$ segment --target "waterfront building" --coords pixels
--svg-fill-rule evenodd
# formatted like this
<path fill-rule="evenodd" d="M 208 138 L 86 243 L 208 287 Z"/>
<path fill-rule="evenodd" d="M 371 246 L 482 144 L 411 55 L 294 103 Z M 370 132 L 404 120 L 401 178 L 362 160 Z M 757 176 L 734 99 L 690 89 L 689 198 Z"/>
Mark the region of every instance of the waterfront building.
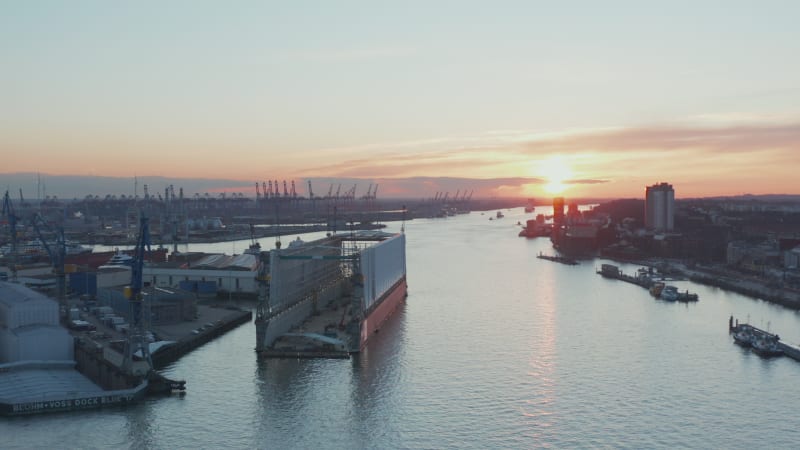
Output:
<path fill-rule="evenodd" d="M 59 325 L 59 307 L 56 301 L 21 284 L 0 282 L 0 364 L 31 360 L 42 361 L 73 360 L 73 340 L 66 329 Z"/>
<path fill-rule="evenodd" d="M 674 230 L 674 213 L 675 209 L 674 202 L 674 190 L 672 185 L 667 183 L 661 183 L 646 187 L 645 202 L 645 225 L 648 230 L 658 231 L 662 232 Z"/>
<path fill-rule="evenodd" d="M 144 267 L 143 272 L 145 281 L 150 283 L 154 286 L 178 288 L 200 294 L 230 294 L 255 296 L 257 292 L 256 277 L 259 265 L 256 255 L 247 253 L 239 255 L 225 255 L 219 254 L 197 255 L 197 259 L 177 259 L 171 262 L 156 264 L 149 264 Z"/>

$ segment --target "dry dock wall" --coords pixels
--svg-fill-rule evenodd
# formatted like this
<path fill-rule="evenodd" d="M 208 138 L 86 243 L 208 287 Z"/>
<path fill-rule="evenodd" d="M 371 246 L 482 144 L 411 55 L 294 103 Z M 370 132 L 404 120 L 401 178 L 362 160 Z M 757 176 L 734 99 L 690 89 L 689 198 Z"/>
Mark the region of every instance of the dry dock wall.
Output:
<path fill-rule="evenodd" d="M 364 302 L 363 309 L 368 312 L 377 301 L 401 280 L 405 277 L 406 271 L 405 248 L 405 234 L 400 234 L 365 249 L 361 253 L 361 269 L 364 279 Z"/>

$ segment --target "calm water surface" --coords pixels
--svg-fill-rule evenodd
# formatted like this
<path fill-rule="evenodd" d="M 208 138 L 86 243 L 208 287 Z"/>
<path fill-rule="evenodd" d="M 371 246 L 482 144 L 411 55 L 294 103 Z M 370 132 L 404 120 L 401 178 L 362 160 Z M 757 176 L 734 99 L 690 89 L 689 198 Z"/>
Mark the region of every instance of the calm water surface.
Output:
<path fill-rule="evenodd" d="M 700 303 L 689 305 L 654 301 L 644 289 L 595 275 L 600 259 L 569 267 L 535 258 L 540 251 L 551 252 L 549 240 L 518 238 L 516 222 L 527 217 L 517 208 L 500 220 L 487 220 L 495 212 L 406 223 L 409 300 L 358 358 L 352 360 L 258 361 L 254 353 L 254 325 L 245 325 L 191 353 L 164 371 L 169 375 L 187 380 L 187 395 L 152 399 L 130 408 L 16 418 L 0 420 L 1 448 L 528 448 L 532 447 L 729 448 L 798 448 L 800 363 L 787 358 L 763 359 L 733 344 L 726 328 L 730 314 L 780 333 L 784 341 L 800 343 L 800 314 L 732 293 L 687 282 L 675 283 L 700 294 Z M 248 242 L 191 246 L 193 250 L 242 251 Z M 273 239 L 262 239 L 262 245 L 271 246 Z M 622 265 L 628 273 L 637 267 Z"/>

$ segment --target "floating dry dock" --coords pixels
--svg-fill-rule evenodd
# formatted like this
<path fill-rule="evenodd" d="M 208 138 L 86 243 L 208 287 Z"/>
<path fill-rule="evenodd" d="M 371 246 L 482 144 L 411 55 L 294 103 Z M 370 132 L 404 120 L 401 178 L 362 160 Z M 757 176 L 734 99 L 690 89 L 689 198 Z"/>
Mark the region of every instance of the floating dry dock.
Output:
<path fill-rule="evenodd" d="M 407 294 L 405 248 L 405 235 L 373 231 L 361 231 L 334 235 L 311 242 L 294 242 L 287 248 L 260 253 L 262 268 L 258 276 L 259 286 L 259 301 L 256 313 L 256 350 L 261 356 L 288 358 L 345 358 L 360 351 L 368 340 L 404 300 Z"/>

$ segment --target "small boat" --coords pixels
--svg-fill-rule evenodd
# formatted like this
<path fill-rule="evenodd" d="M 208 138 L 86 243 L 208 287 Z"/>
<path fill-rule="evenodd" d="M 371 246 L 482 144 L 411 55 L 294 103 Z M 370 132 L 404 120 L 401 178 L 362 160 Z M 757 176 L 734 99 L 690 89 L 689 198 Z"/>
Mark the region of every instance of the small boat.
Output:
<path fill-rule="evenodd" d="M 662 282 L 655 282 L 651 285 L 650 290 L 650 294 L 654 297 L 658 298 L 660 297 L 665 286 L 666 285 Z"/>
<path fill-rule="evenodd" d="M 751 346 L 754 337 L 750 329 L 746 327 L 740 326 L 738 330 L 733 334 L 734 341 L 735 343 L 744 347 L 748 347 Z"/>
<path fill-rule="evenodd" d="M 783 352 L 778 344 L 778 339 L 776 336 L 764 335 L 753 338 L 751 344 L 753 351 L 762 356 L 766 357 L 779 356 L 783 354 Z"/>
<path fill-rule="evenodd" d="M 501 211 L 497 211 L 496 216 L 496 218 L 503 218 L 504 216 L 504 215 Z"/>
<path fill-rule="evenodd" d="M 689 293 L 688 290 L 685 292 L 680 292 L 679 291 L 677 300 L 681 302 L 692 302 L 700 300 L 698 294 L 694 293 Z"/>
<path fill-rule="evenodd" d="M 668 285 L 663 288 L 660 295 L 660 298 L 666 301 L 677 301 L 679 294 L 677 288 L 674 286 Z"/>

